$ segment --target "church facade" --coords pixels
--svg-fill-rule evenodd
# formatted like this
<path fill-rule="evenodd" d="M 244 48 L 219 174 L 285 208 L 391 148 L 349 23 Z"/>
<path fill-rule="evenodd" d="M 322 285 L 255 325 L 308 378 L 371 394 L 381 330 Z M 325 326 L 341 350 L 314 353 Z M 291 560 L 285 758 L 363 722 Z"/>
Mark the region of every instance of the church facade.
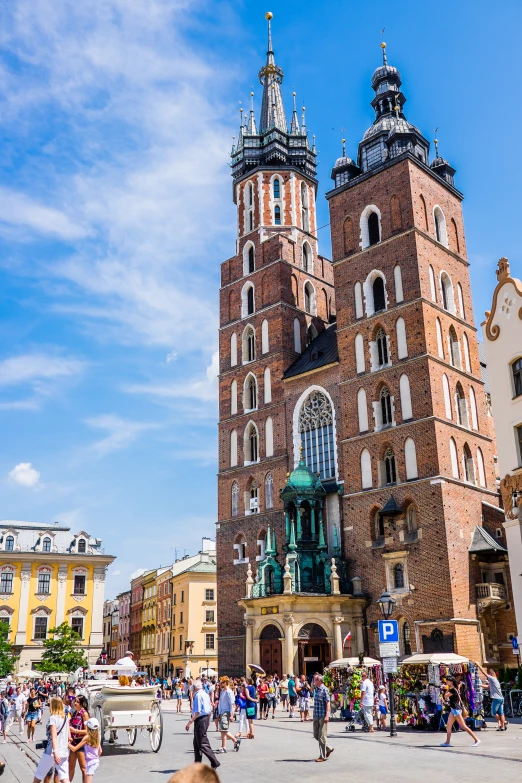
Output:
<path fill-rule="evenodd" d="M 379 596 L 386 589 L 394 596 L 401 634 L 401 652 L 453 651 L 481 661 L 509 661 L 513 617 L 503 518 L 498 506 L 491 423 L 482 377 L 473 314 L 460 194 L 454 182 L 455 169 L 438 155 L 430 162 L 428 141 L 406 118 L 400 73 L 385 58 L 372 77 L 374 122 L 359 144 L 356 160 L 343 155 L 335 162 L 328 194 L 333 261 L 319 253 L 315 205 L 317 192 L 316 153 L 295 105 L 288 125 L 281 90 L 283 71 L 276 63 L 271 40 L 271 15 L 267 15 L 269 36 L 266 65 L 258 72 L 264 91 L 259 121 L 252 106 L 232 150 L 233 189 L 238 219 L 235 255 L 222 264 L 220 298 L 219 454 L 217 548 L 219 671 L 237 675 L 251 662 L 278 673 L 315 671 L 347 652 L 375 654 Z"/>

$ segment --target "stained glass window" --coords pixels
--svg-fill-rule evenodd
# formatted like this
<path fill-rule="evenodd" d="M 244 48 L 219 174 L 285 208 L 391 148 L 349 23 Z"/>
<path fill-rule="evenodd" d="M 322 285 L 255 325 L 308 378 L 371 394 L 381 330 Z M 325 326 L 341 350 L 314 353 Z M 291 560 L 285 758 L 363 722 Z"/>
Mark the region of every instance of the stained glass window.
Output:
<path fill-rule="evenodd" d="M 299 415 L 299 428 L 305 461 L 307 465 L 314 473 L 318 473 L 321 479 L 335 478 L 335 447 L 333 427 L 333 413 L 331 404 L 326 395 L 319 391 L 314 391 L 304 402 Z"/>

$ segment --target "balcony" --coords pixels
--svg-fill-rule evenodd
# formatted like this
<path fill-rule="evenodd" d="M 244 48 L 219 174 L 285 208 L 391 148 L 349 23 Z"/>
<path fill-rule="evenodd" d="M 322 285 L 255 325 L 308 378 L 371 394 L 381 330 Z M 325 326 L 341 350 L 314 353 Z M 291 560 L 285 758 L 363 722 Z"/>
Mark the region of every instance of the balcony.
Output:
<path fill-rule="evenodd" d="M 492 604 L 498 604 L 507 601 L 507 593 L 506 588 L 503 584 L 486 582 L 488 583 L 480 583 L 476 584 L 477 602 L 483 608 Z"/>

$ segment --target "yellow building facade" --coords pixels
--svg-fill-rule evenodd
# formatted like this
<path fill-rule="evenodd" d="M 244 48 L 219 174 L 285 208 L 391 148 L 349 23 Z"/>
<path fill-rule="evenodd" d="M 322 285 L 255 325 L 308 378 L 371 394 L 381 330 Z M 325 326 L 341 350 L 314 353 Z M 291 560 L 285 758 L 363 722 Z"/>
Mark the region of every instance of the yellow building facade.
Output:
<path fill-rule="evenodd" d="M 156 636 L 156 619 L 157 579 L 158 569 L 152 569 L 144 574 L 142 583 L 143 589 L 142 622 L 141 649 L 141 653 L 139 657 L 140 663 L 140 668 L 146 671 L 150 674 L 154 674 L 153 670 Z"/>
<path fill-rule="evenodd" d="M 215 549 L 208 548 L 197 555 L 175 563 L 172 567 L 172 620 L 171 641 L 169 661 L 169 669 L 174 674 L 194 677 L 217 669 L 217 625 L 216 554 Z M 207 542 L 215 546 L 214 542 Z"/>
<path fill-rule="evenodd" d="M 18 671 L 31 667 L 37 669 L 43 652 L 43 644 L 50 630 L 65 621 L 79 633 L 88 662 L 94 664 L 103 646 L 103 605 L 106 568 L 115 558 L 102 552 L 100 540 L 92 537 L 84 531 L 73 534 L 70 528 L 55 523 L 51 525 L 36 523 L 4 521 L 0 523 L 0 620 L 8 623 L 10 630 L 9 638 L 16 650 Z"/>

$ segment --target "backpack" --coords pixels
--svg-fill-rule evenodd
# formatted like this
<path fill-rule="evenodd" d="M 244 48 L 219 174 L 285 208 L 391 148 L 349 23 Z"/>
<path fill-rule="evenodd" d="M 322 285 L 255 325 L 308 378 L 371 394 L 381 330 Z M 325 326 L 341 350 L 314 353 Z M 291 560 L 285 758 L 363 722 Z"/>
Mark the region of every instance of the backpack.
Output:
<path fill-rule="evenodd" d="M 9 707 L 5 699 L 1 699 L 0 702 L 0 714 L 4 717 L 8 716 L 9 711 Z"/>

